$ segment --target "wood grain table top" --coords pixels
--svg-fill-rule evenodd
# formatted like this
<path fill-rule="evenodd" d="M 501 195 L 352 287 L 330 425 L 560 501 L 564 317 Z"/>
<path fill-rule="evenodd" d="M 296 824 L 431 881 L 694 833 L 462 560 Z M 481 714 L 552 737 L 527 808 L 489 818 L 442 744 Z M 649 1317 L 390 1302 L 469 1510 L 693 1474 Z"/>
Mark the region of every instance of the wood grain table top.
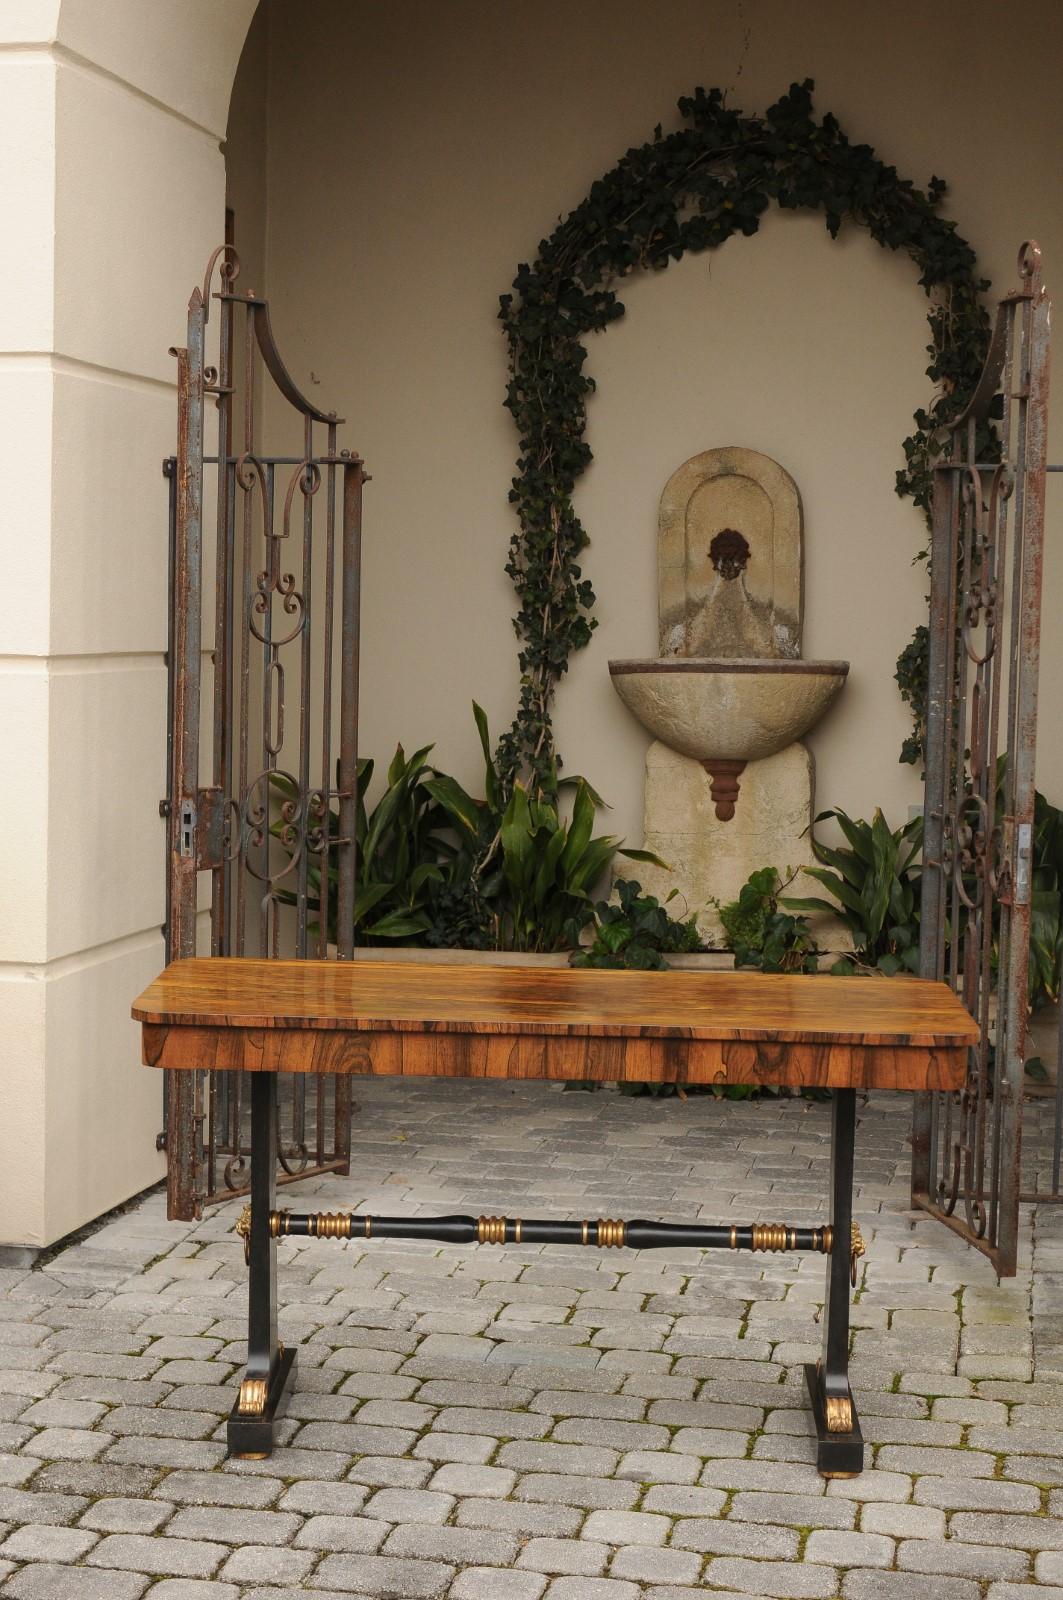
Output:
<path fill-rule="evenodd" d="M 498 1035 L 618 1039 L 733 1040 L 955 1050 L 977 1042 L 978 1026 L 946 983 L 916 978 L 675 971 L 649 972 L 512 966 L 248 959 L 215 957 L 172 962 L 135 1001 L 132 1016 L 142 1023 L 170 1028 L 368 1033 Z"/>

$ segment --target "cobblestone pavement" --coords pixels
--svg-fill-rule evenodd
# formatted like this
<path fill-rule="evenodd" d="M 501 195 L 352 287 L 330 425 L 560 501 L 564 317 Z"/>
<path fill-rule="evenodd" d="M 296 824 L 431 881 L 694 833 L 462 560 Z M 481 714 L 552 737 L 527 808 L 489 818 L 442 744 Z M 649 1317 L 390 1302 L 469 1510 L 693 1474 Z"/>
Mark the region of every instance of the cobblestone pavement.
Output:
<path fill-rule="evenodd" d="M 0 1272 L 0 1595 L 18 1600 L 353 1600 L 541 1600 L 685 1600 L 693 1595 L 931 1600 L 1063 1600 L 1063 1230 L 1049 1206 L 1027 1220 L 1020 1275 L 998 1287 L 986 1261 L 938 1224 L 906 1211 L 908 1100 L 884 1095 L 863 1106 L 857 1135 L 858 1217 L 870 1242 L 854 1304 L 853 1375 L 870 1465 L 859 1478 L 826 1483 L 817 1475 L 800 1365 L 816 1355 L 823 1260 L 713 1253 L 283 1242 L 282 1338 L 300 1347 L 297 1383 L 271 1460 L 227 1462 L 222 1427 L 243 1353 L 245 1273 L 231 1205 L 195 1226 L 168 1224 L 157 1192 L 39 1270 Z M 628 1099 L 543 1086 L 392 1081 L 361 1084 L 352 1178 L 301 1183 L 284 1201 L 393 1212 L 454 1210 L 809 1222 L 820 1220 L 827 1161 L 827 1107 L 803 1102 Z"/>

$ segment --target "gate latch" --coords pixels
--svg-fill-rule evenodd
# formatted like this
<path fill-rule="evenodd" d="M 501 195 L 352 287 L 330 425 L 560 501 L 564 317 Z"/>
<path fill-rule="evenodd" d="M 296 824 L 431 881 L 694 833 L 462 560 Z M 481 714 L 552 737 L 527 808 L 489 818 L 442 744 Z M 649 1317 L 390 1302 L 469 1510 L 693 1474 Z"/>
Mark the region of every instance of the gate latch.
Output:
<path fill-rule="evenodd" d="M 196 807 L 189 801 L 181 803 L 179 815 L 178 844 L 178 854 L 183 858 L 193 857 L 195 853 Z"/>
<path fill-rule="evenodd" d="M 1030 902 L 1031 882 L 1032 835 L 1032 826 L 1029 822 L 1019 824 L 1016 830 L 1015 867 L 1014 876 L 1014 905 L 1026 905 Z"/>
<path fill-rule="evenodd" d="M 222 867 L 225 856 L 225 835 L 226 807 L 222 789 L 215 786 L 197 790 L 195 804 L 190 800 L 182 801 L 179 812 L 178 853 L 182 858 L 194 858 L 196 870 L 214 870 Z"/>

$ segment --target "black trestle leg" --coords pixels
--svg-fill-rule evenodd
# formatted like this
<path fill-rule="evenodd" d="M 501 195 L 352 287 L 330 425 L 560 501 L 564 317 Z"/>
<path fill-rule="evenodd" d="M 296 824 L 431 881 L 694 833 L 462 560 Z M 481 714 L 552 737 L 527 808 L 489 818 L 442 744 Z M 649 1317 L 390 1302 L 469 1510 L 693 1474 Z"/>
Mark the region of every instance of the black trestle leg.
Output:
<path fill-rule="evenodd" d="M 271 1233 L 270 1216 L 276 1205 L 277 1092 L 275 1074 L 263 1072 L 251 1075 L 251 1194 L 250 1199 L 248 1356 L 244 1380 L 228 1420 L 227 1437 L 229 1454 L 237 1457 L 262 1459 L 272 1452 L 274 1441 L 274 1419 L 295 1364 L 295 1350 L 285 1351 L 277 1339 L 276 1243 Z"/>
<path fill-rule="evenodd" d="M 863 1442 L 848 1377 L 852 1208 L 855 1119 L 855 1090 L 835 1090 L 832 1115 L 830 1203 L 833 1228 L 833 1249 L 827 1261 L 821 1361 L 805 1369 L 818 1435 L 817 1468 L 824 1477 L 849 1477 L 861 1472 L 863 1464 Z"/>

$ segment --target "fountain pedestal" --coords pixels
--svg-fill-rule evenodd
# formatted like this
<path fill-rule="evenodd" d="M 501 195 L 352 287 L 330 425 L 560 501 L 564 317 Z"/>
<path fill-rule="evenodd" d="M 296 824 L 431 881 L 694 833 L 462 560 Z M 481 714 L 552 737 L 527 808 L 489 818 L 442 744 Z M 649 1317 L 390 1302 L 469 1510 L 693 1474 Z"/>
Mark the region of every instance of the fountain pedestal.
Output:
<path fill-rule="evenodd" d="M 644 846 L 670 864 L 670 872 L 645 863 L 624 863 L 616 875 L 634 877 L 662 901 L 676 888 L 683 903 L 669 907 L 675 913 L 695 914 L 704 941 L 718 945 L 724 942 L 721 925 L 710 896 L 724 902 L 734 899 L 752 872 L 772 864 L 782 873 L 814 863 L 810 843 L 814 770 L 812 758 L 805 745 L 795 742 L 777 754 L 748 764 L 741 776 L 741 794 L 734 820 L 719 820 L 710 777 L 701 764 L 655 740 L 646 754 L 645 776 Z M 789 892 L 798 896 L 822 893 L 815 880 L 799 877 Z"/>

